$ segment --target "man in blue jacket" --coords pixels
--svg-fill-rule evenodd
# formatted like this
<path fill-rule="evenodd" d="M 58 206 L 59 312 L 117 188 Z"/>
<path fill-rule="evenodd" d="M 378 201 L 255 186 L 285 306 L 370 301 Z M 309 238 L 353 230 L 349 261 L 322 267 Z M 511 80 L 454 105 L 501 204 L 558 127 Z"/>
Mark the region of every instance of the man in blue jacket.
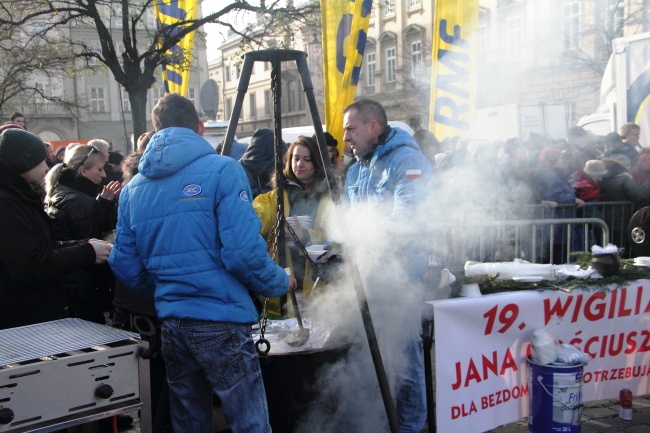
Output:
<path fill-rule="evenodd" d="M 422 430 L 426 417 L 426 402 L 422 345 L 420 337 L 421 325 L 420 313 L 423 306 L 423 280 L 428 264 L 427 244 L 431 238 L 424 237 L 426 215 L 422 210 L 431 194 L 432 167 L 413 138 L 404 130 L 388 126 L 386 114 L 382 105 L 374 100 L 360 99 L 344 108 L 344 140 L 351 148 L 356 160 L 346 174 L 343 202 L 348 204 L 355 229 L 351 237 L 356 245 L 351 245 L 356 257 L 363 261 L 375 254 L 379 254 L 365 266 L 369 306 L 375 311 L 380 347 L 389 367 L 388 372 L 395 378 L 394 387 L 397 415 L 401 433 L 417 433 Z M 354 241 L 358 231 L 368 235 Z"/>
<path fill-rule="evenodd" d="M 109 262 L 117 278 L 131 290 L 153 295 L 158 316 L 163 320 L 161 335 L 163 356 L 167 370 L 173 428 L 176 433 L 210 432 L 212 393 L 219 395 L 228 424 L 233 432 L 271 432 L 261 371 L 251 336 L 251 325 L 259 319 L 248 290 L 269 297 L 281 296 L 297 284 L 268 256 L 266 244 L 260 234 L 260 221 L 252 207 L 250 186 L 242 167 L 231 158 L 217 155 L 211 145 L 199 135 L 200 121 L 192 102 L 177 94 L 168 94 L 159 101 L 152 111 L 152 121 L 156 132 L 151 139 L 139 163 L 139 173 L 121 191 L 118 212 L 118 223 L 114 246 Z"/>

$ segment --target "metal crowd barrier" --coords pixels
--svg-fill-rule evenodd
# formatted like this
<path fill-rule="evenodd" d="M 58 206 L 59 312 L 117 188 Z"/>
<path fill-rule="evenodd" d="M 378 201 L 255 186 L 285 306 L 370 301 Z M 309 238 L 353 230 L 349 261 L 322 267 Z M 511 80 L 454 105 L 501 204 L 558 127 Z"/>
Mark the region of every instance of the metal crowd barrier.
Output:
<path fill-rule="evenodd" d="M 593 244 L 608 245 L 610 238 L 610 231 L 606 223 L 598 218 L 564 218 L 562 219 L 543 219 L 496 221 L 449 222 L 435 225 L 436 237 L 443 240 L 444 251 L 436 251 L 445 258 L 447 267 L 451 269 L 462 269 L 466 261 L 492 262 L 509 261 L 519 258 L 534 263 L 568 263 L 572 261 L 571 253 L 591 250 Z"/>
<path fill-rule="evenodd" d="M 572 252 L 591 251 L 591 245 L 611 242 L 620 248 L 622 257 L 629 257 L 628 226 L 630 220 L 636 209 L 633 202 L 590 202 L 580 209 L 574 205 L 559 205 L 554 208 L 544 204 L 530 205 L 523 205 L 515 207 L 463 207 L 454 209 L 437 219 L 446 223 L 436 224 L 438 244 L 443 244 L 441 254 L 449 259 L 464 263 L 463 259 L 481 261 L 498 259 L 504 261 L 509 261 L 516 257 L 537 263 L 567 262 Z M 607 232 L 607 239 L 603 239 L 597 228 L 604 222 Z M 595 225 L 587 221 L 592 219 L 601 220 Z"/>

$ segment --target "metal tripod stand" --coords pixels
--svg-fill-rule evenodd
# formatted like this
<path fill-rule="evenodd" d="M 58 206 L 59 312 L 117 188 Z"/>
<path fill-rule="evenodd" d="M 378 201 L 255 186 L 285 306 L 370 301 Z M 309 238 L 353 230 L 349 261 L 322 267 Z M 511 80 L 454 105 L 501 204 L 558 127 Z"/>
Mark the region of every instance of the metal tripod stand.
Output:
<path fill-rule="evenodd" d="M 313 86 L 306 61 L 307 56 L 305 52 L 294 50 L 261 50 L 250 52 L 245 54 L 236 97 L 222 151 L 222 155 L 229 155 L 241 113 L 244 97 L 247 92 L 255 61 L 270 62 L 272 66 L 271 72 L 273 97 L 274 139 L 274 144 L 277 160 L 282 151 L 281 143 L 282 137 L 280 96 L 281 92 L 281 62 L 295 61 L 299 72 L 308 103 L 318 144 L 320 149 L 320 156 L 326 171 L 327 180 L 330 187 L 330 193 L 336 190 L 332 164 L 329 158 L 324 134 L 314 94 Z M 346 260 L 355 290 L 366 335 L 388 420 L 391 433 L 399 433 L 399 425 L 387 377 L 378 344 L 361 277 L 354 257 L 348 256 Z M 277 193 L 279 203 L 283 202 L 280 189 Z M 278 180 L 277 185 L 281 185 L 282 181 Z M 338 197 L 331 197 L 335 202 Z"/>

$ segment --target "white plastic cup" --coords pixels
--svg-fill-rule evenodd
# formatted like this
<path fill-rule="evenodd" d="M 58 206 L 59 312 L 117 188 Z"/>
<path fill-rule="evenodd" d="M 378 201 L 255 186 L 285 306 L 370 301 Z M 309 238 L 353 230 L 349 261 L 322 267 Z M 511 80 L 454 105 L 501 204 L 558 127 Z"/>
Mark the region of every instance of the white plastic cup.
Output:
<path fill-rule="evenodd" d="M 475 283 L 471 283 L 469 284 L 465 284 L 461 286 L 460 292 L 460 296 L 463 297 L 478 297 L 482 295 L 479 285 Z"/>

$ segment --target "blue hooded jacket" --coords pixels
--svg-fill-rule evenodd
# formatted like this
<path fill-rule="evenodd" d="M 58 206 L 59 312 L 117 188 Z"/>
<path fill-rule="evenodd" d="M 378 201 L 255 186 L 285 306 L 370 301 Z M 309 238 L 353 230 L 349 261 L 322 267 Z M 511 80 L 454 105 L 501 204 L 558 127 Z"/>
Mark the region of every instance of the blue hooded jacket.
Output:
<path fill-rule="evenodd" d="M 266 243 L 259 234 L 261 225 L 250 201 L 251 194 L 249 183 L 242 167 L 233 159 L 218 155 L 207 141 L 188 128 L 170 127 L 157 132 L 152 138 L 140 161 L 139 173 L 120 193 L 117 231 L 109 262 L 117 278 L 126 286 L 135 291 L 153 291 L 157 312 L 160 318 L 180 318 L 237 323 L 255 323 L 258 316 L 248 291 L 275 298 L 287 292 L 288 276 L 268 255 Z"/>
<path fill-rule="evenodd" d="M 390 128 L 380 138 L 380 142 L 370 156 L 364 158 L 360 158 L 351 166 L 346 175 L 344 191 L 344 200 L 350 203 L 370 203 L 382 213 L 391 219 L 401 219 L 410 218 L 415 210 L 431 193 L 429 189 L 433 170 L 431 164 L 422 153 L 418 145 L 408 132 L 398 128 Z"/>

